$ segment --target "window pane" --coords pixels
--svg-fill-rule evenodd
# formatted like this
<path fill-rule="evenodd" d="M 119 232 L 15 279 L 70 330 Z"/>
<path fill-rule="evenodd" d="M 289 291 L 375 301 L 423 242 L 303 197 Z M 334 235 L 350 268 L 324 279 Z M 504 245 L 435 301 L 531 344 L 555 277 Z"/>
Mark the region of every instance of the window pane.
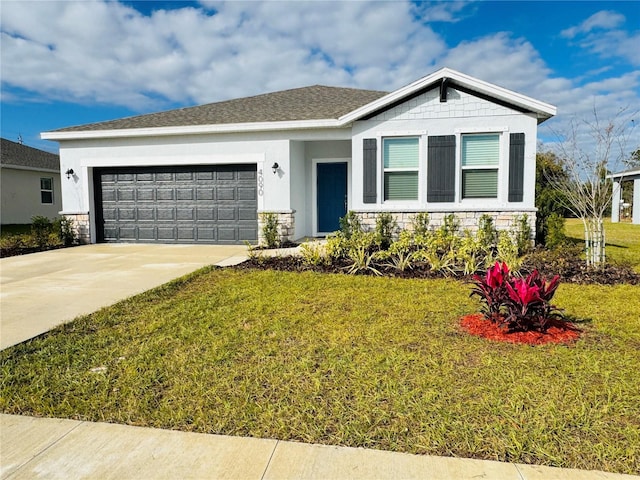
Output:
<path fill-rule="evenodd" d="M 417 169 L 419 165 L 419 138 L 395 138 L 393 139 L 384 139 L 383 146 L 384 164 L 384 168 L 413 168 Z"/>
<path fill-rule="evenodd" d="M 53 192 L 49 191 L 41 191 L 41 203 L 44 204 L 53 204 Z"/>
<path fill-rule="evenodd" d="M 44 190 L 52 190 L 52 178 L 42 178 L 40 179 L 41 185 L 41 189 Z"/>
<path fill-rule="evenodd" d="M 463 170 L 463 198 L 497 198 L 497 185 L 498 171 L 493 169 L 484 169 L 482 170 Z"/>
<path fill-rule="evenodd" d="M 462 166 L 475 166 L 498 165 L 499 161 L 499 135 L 495 134 L 489 135 L 465 135 L 462 139 Z"/>
<path fill-rule="evenodd" d="M 385 172 L 384 179 L 384 188 L 385 196 L 384 200 L 418 200 L 418 172 Z"/>

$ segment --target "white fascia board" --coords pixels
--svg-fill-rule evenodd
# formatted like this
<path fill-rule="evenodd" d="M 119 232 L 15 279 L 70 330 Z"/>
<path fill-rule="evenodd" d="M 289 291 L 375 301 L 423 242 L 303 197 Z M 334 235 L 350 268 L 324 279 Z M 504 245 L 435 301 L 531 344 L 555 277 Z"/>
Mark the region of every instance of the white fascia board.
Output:
<path fill-rule="evenodd" d="M 435 72 L 395 91 L 379 99 L 349 113 L 338 119 L 343 124 L 350 123 L 412 94 L 429 85 L 446 78 L 470 89 L 486 95 L 526 109 L 536 113 L 539 118 L 546 119 L 556 115 L 557 111 L 555 106 L 542 102 L 518 93 L 472 77 L 448 68 L 443 68 Z"/>
<path fill-rule="evenodd" d="M 7 169 L 13 169 L 18 170 L 31 171 L 49 173 L 55 173 L 60 174 L 60 170 L 49 169 L 45 168 L 31 167 L 22 166 L 9 164 L 1 164 L 0 168 Z"/>
<path fill-rule="evenodd" d="M 238 124 L 226 124 L 183 126 L 140 128 L 109 130 L 94 130 L 59 132 L 41 132 L 41 138 L 48 140 L 68 140 L 133 137 L 149 137 L 183 135 L 192 135 L 214 133 L 233 133 L 267 131 L 303 130 L 322 128 L 339 128 L 345 126 L 334 119 L 316 120 L 273 122 L 248 123 Z"/>
<path fill-rule="evenodd" d="M 632 170 L 628 170 L 612 174 L 607 175 L 606 178 L 610 179 L 623 178 L 627 176 L 633 176 L 640 175 L 640 169 L 630 169 Z"/>

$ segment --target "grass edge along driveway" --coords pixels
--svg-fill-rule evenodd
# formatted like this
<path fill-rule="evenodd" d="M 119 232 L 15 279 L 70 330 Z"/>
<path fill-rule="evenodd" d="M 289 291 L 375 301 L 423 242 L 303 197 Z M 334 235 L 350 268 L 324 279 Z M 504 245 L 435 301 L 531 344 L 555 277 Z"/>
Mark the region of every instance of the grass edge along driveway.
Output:
<path fill-rule="evenodd" d="M 561 285 L 555 302 L 581 321 L 585 336 L 572 346 L 529 346 L 496 343 L 466 335 L 457 326 L 457 318 L 478 308 L 466 284 L 453 280 L 408 280 L 339 275 L 208 268 L 69 323 L 40 338 L 1 352 L 0 408 L 3 412 L 110 422 L 211 433 L 239 435 L 437 455 L 447 455 L 627 473 L 640 472 L 640 392 L 637 373 L 640 369 L 640 305 L 628 299 L 640 297 L 640 287 L 623 285 L 613 287 Z"/>

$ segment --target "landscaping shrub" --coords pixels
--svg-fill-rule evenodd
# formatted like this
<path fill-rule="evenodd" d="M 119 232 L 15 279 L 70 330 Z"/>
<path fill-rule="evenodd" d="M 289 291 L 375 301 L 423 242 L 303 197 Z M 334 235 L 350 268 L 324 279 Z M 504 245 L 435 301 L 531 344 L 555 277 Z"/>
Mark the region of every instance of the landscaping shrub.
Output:
<path fill-rule="evenodd" d="M 411 229 L 414 235 L 426 235 L 429 229 L 430 218 L 428 212 L 419 212 L 411 219 Z"/>
<path fill-rule="evenodd" d="M 565 232 L 565 220 L 560 214 L 553 212 L 546 220 L 546 229 L 545 246 L 550 249 L 553 249 L 565 244 L 567 240 Z"/>
<path fill-rule="evenodd" d="M 77 240 L 73 222 L 72 220 L 66 217 L 60 217 L 53 222 L 53 230 L 56 234 L 64 246 L 70 246 L 74 244 Z"/>
<path fill-rule="evenodd" d="M 260 214 L 263 222 L 262 232 L 265 244 L 266 244 L 267 248 L 277 248 L 280 244 L 280 239 L 278 229 L 278 223 L 277 214 L 270 212 L 265 212 Z"/>
<path fill-rule="evenodd" d="M 527 215 L 523 214 L 522 216 L 517 216 L 514 221 L 514 236 L 518 251 L 518 256 L 522 256 L 532 250 L 532 232 Z"/>
<path fill-rule="evenodd" d="M 375 230 L 377 245 L 383 250 L 387 250 L 390 246 L 393 240 L 393 237 L 398 226 L 396 221 L 390 213 L 386 212 L 382 212 L 377 216 Z"/>
<path fill-rule="evenodd" d="M 32 220 L 31 229 L 32 234 L 37 247 L 40 248 L 46 247 L 49 244 L 50 236 L 53 232 L 53 224 L 50 219 L 44 216 L 34 216 L 30 219 Z"/>
<path fill-rule="evenodd" d="M 545 332 L 551 324 L 556 324 L 562 317 L 558 309 L 550 303 L 559 284 L 560 278 L 557 274 L 549 282 L 545 279 L 535 270 L 526 277 L 517 277 L 512 275 L 506 263 L 496 262 L 494 266 L 489 268 L 485 276 L 473 275 L 474 287 L 471 294 L 479 296 L 482 303 L 482 312 L 486 320 L 496 323 L 511 332 L 520 331 L 532 331 Z"/>
<path fill-rule="evenodd" d="M 350 210 L 345 216 L 340 218 L 339 221 L 340 232 L 341 232 L 344 238 L 349 239 L 355 234 L 363 232 L 363 230 L 360 219 L 356 213 Z"/>

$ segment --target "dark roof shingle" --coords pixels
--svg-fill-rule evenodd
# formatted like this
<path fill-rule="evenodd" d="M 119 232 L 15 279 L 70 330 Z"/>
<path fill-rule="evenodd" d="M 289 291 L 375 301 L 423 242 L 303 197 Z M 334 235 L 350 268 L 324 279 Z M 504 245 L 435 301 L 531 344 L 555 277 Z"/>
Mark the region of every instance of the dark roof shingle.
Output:
<path fill-rule="evenodd" d="M 167 111 L 60 129 L 55 132 L 91 131 L 181 126 L 249 123 L 335 119 L 384 96 L 387 92 L 323 86 L 318 85 L 271 93 Z"/>
<path fill-rule="evenodd" d="M 2 138 L 0 148 L 0 164 L 8 166 L 9 165 L 38 169 L 59 170 L 60 164 L 58 155 L 44 151 L 18 143 Z"/>

